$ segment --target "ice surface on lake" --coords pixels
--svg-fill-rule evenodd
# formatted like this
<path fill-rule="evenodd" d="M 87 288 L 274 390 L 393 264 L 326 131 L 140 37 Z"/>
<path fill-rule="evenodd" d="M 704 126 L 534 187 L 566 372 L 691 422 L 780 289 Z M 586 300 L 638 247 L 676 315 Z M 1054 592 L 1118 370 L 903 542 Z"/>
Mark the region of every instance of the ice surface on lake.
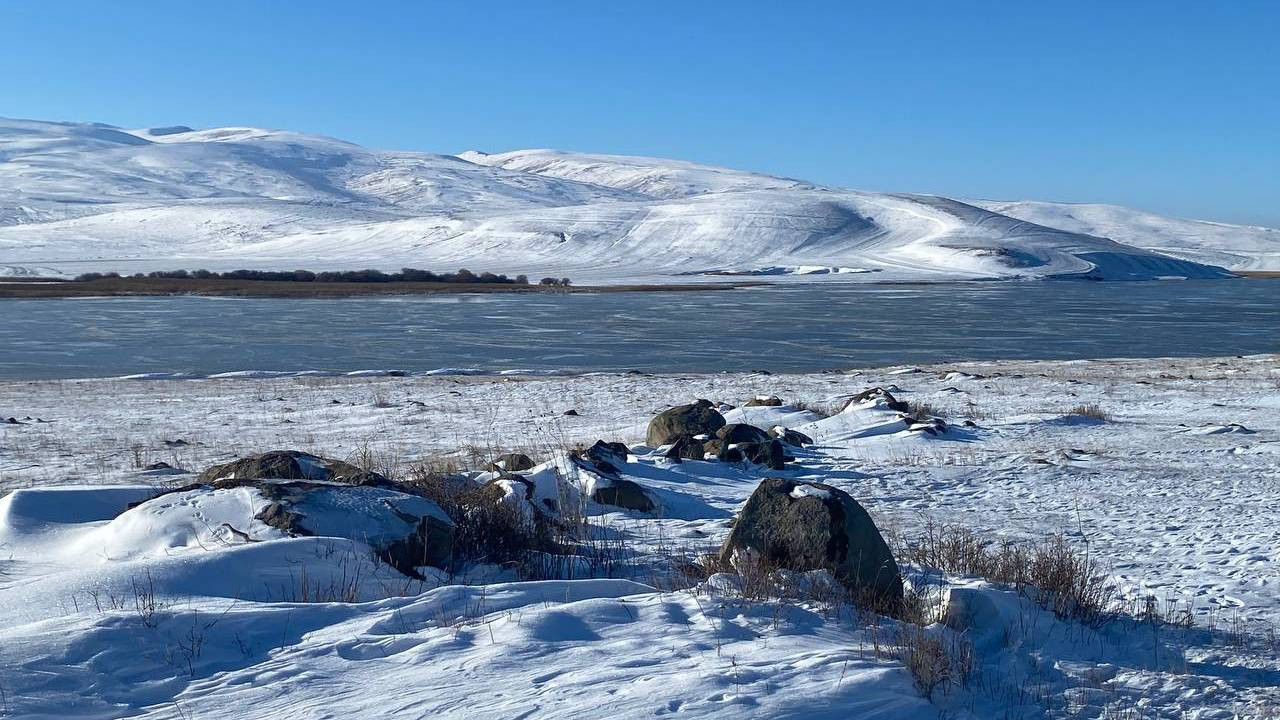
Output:
<path fill-rule="evenodd" d="M 675 292 L 523 296 L 469 295 L 331 299 L 138 298 L 93 300 L 0 300 L 0 378 L 141 376 L 158 378 L 231 373 L 238 377 L 264 378 L 310 371 L 384 373 L 390 370 L 458 375 L 514 370 L 529 374 L 601 371 L 816 371 L 878 364 L 1002 358 L 1063 358 L 1246 354 L 1276 350 L 1280 315 L 1280 283 L 1241 280 L 1170 283 L 981 283 L 927 286 L 792 286 L 713 292 Z"/>

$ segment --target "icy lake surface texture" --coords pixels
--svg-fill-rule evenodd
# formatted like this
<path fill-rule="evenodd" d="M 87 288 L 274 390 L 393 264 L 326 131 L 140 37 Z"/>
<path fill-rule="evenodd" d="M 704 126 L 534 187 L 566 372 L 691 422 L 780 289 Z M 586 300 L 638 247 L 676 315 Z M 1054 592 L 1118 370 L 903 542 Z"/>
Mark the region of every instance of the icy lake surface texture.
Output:
<path fill-rule="evenodd" d="M 238 371 L 319 371 L 402 370 L 410 373 L 488 371 L 584 372 L 626 370 L 696 372 L 767 370 L 805 372 L 880 364 L 978 359 L 1065 359 L 1115 357 L 1210 356 L 1274 352 L 1280 320 L 1280 281 L 1237 280 L 1130 283 L 1040 282 L 914 286 L 796 285 L 723 291 L 550 295 L 460 295 L 301 300 L 186 297 L 0 301 L 0 378 L 31 379 L 117 376 L 142 373 L 178 373 L 199 376 Z"/>

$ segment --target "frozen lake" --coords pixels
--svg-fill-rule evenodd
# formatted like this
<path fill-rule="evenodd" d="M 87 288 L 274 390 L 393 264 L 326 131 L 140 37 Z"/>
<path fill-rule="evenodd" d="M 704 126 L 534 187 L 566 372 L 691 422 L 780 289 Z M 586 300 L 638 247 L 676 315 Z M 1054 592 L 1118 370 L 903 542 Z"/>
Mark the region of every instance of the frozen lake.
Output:
<path fill-rule="evenodd" d="M 383 369 L 423 372 L 446 368 L 490 370 L 703 372 L 756 370 L 815 371 L 860 366 L 979 359 L 1053 359 L 1254 354 L 1280 350 L 1280 281 L 1242 280 L 1132 283 L 1034 282 L 904 286 L 815 284 L 722 291 L 517 296 L 461 295 L 298 300 L 182 297 L 61 300 L 0 300 L 0 379 L 102 377 L 144 373 L 212 374 L 233 371 L 347 371 Z"/>

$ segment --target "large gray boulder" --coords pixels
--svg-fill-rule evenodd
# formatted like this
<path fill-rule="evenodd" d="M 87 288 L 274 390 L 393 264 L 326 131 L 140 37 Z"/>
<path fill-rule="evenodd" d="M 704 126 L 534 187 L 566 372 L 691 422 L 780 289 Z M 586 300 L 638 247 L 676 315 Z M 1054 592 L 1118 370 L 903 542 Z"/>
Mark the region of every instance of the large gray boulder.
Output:
<path fill-rule="evenodd" d="M 768 443 L 772 438 L 766 431 L 752 425 L 744 423 L 735 423 L 726 425 L 716 431 L 716 437 L 726 443 Z"/>
<path fill-rule="evenodd" d="M 746 503 L 721 550 L 721 560 L 729 564 L 739 552 L 759 559 L 765 567 L 801 571 L 825 569 L 855 594 L 856 599 L 866 606 L 892 613 L 900 607 L 903 597 L 902 580 L 890 549 L 866 511 L 847 493 L 829 485 L 776 478 L 764 479 Z"/>
<path fill-rule="evenodd" d="M 724 418 L 710 401 L 699 399 L 695 403 L 673 407 L 660 413 L 651 420 L 647 429 L 647 444 L 654 448 L 671 443 L 684 436 L 712 435 L 726 424 Z"/>
<path fill-rule="evenodd" d="M 602 478 L 593 484 L 591 495 L 591 499 L 599 504 L 612 506 L 647 513 L 653 512 L 656 506 L 654 502 L 642 486 L 635 482 L 621 478 Z"/>
<path fill-rule="evenodd" d="M 208 468 L 199 476 L 198 481 L 205 484 L 226 480 L 253 479 L 306 480 L 340 483 L 351 485 L 367 485 L 390 486 L 394 483 L 379 473 L 365 470 L 344 461 L 321 457 L 298 451 L 284 450 L 268 452 L 242 458 Z"/>

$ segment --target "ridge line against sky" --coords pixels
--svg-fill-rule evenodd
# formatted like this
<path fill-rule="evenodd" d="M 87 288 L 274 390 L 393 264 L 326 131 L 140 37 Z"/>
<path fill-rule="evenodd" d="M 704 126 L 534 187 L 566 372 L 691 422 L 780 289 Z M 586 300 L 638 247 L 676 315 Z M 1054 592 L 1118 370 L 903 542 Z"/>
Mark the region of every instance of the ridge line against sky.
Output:
<path fill-rule="evenodd" d="M 124 127 L 249 125 L 328 135 L 373 148 L 452 153 L 473 149 L 494 152 L 534 147 L 672 158 L 797 178 L 825 185 L 975 198 L 1121 204 L 1165 215 L 1277 227 L 1280 220 L 1280 64 L 1272 42 L 1280 32 L 1280 3 L 1244 0 L 1228 3 L 1160 2 L 988 3 L 972 6 L 925 1 L 901 9 L 868 3 L 802 2 L 780 7 L 764 3 L 634 4 L 481 2 L 477 3 L 342 3 L 325 0 L 299 5 L 228 0 L 213 8 L 192 3 L 135 2 L 112 7 L 72 0 L 51 6 L 11 2 L 0 21 L 0 56 L 8 69 L 0 116 L 104 122 Z"/>

